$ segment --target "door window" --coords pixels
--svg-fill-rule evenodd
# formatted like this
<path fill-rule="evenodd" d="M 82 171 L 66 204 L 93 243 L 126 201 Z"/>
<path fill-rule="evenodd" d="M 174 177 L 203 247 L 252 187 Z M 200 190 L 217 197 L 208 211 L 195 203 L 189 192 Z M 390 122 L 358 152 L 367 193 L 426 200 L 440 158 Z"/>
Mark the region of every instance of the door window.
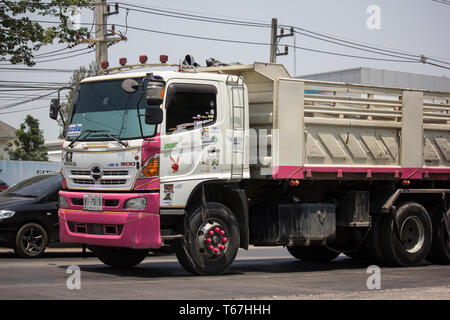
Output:
<path fill-rule="evenodd" d="M 195 127 L 203 126 L 202 127 L 211 125 L 216 121 L 217 115 L 217 110 L 216 101 L 217 91 L 216 87 L 211 85 L 189 84 L 173 84 L 168 87 L 166 102 L 166 133 L 169 134 L 177 130 L 191 130 Z"/>

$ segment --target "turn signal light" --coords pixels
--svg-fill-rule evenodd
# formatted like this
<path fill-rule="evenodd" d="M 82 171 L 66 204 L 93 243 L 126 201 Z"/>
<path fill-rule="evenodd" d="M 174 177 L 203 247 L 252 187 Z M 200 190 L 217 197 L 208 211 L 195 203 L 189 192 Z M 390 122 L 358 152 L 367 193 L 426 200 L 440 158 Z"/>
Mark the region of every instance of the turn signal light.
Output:
<path fill-rule="evenodd" d="M 289 183 L 290 186 L 294 187 L 299 185 L 300 183 L 300 181 L 298 180 L 290 180 Z"/>
<path fill-rule="evenodd" d="M 156 157 L 146 165 L 143 169 L 142 174 L 146 177 L 155 177 L 159 176 L 159 157 Z"/>

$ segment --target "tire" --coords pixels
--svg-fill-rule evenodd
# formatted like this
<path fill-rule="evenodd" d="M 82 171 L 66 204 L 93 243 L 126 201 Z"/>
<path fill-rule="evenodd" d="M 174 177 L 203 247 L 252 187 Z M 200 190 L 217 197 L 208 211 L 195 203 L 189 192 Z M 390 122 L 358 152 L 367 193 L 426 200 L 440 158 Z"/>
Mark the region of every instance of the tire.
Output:
<path fill-rule="evenodd" d="M 21 227 L 18 231 L 16 235 L 14 244 L 13 248 L 15 253 L 21 257 L 26 258 L 37 258 L 42 256 L 48 244 L 48 236 L 46 230 L 40 225 L 36 223 L 27 223 Z"/>
<path fill-rule="evenodd" d="M 426 210 L 421 204 L 410 202 L 402 205 L 395 214 L 387 216 L 383 223 L 382 230 L 382 243 L 387 262 L 389 266 L 396 266 L 411 267 L 417 265 L 426 258 L 431 248 L 432 236 L 432 227 L 431 220 Z"/>
<path fill-rule="evenodd" d="M 450 241 L 449 236 L 446 229 L 444 216 L 444 212 L 442 212 L 442 208 L 439 207 L 433 210 L 432 217 L 432 221 L 433 231 L 432 244 L 431 248 L 430 253 L 427 258 L 427 260 L 433 263 L 438 264 L 446 265 L 450 264 Z M 450 215 L 450 210 L 445 214 Z"/>
<path fill-rule="evenodd" d="M 239 248 L 240 238 L 239 227 L 236 219 L 231 211 L 221 203 L 209 202 L 207 205 L 208 220 L 204 223 L 202 218 L 201 207 L 196 208 L 189 217 L 186 217 L 185 224 L 185 237 L 181 240 L 177 241 L 175 250 L 177 258 L 181 266 L 187 271 L 195 275 L 216 275 L 225 271 L 234 261 Z"/>
<path fill-rule="evenodd" d="M 98 259 L 105 264 L 113 268 L 120 269 L 128 269 L 133 267 L 139 264 L 146 258 L 148 254 L 148 250 L 134 249 L 129 248 L 111 247 L 96 247 L 92 248 Z"/>
<path fill-rule="evenodd" d="M 369 231 L 368 238 L 369 260 L 373 263 L 380 266 L 388 264 L 387 260 L 386 255 L 383 248 L 382 241 L 382 230 L 384 222 L 388 215 L 383 214 L 379 214 L 373 217 L 373 222 L 371 230 Z"/>
<path fill-rule="evenodd" d="M 287 246 L 286 248 L 291 255 L 297 259 L 307 262 L 328 262 L 333 260 L 338 257 L 340 253 L 332 250 L 324 246 Z"/>

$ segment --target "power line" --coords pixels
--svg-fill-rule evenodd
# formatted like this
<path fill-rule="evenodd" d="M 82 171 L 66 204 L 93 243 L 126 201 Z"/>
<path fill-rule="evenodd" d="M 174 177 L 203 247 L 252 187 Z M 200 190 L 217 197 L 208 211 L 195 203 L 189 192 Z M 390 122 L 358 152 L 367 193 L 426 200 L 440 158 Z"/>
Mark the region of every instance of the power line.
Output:
<path fill-rule="evenodd" d="M 49 72 L 54 73 L 52 72 L 61 73 L 72 73 L 76 70 L 72 69 L 64 69 L 44 68 L 34 68 L 14 67 L 8 67 L 12 65 L 10 64 L 0 64 L 0 70 L 3 71 L 8 71 L 13 72 L 22 71 L 27 72 L 31 71 L 40 72 Z M 2 66 L 7 66 L 5 67 Z"/>
<path fill-rule="evenodd" d="M 64 57 L 53 59 L 41 61 L 36 61 L 36 64 L 39 63 L 51 62 L 56 61 L 62 60 L 79 56 L 87 54 L 94 52 L 96 51 L 94 50 L 90 50 L 90 51 L 77 54 L 72 55 L 65 57 Z M 88 47 L 87 49 L 89 49 Z"/>
<path fill-rule="evenodd" d="M 128 26 L 129 29 L 131 29 L 148 32 L 168 35 L 188 38 L 221 42 L 233 43 L 253 45 L 268 46 L 272 45 L 269 43 L 237 40 L 227 39 L 222 39 L 209 37 L 190 35 L 163 31 L 144 28 L 138 27 Z M 417 62 L 419 61 L 407 60 L 389 59 L 361 56 L 339 53 L 321 50 L 297 46 L 287 45 L 289 47 L 297 49 L 319 53 L 348 57 L 363 59 L 382 61 L 397 62 Z M 123 27 L 123 25 L 117 24 L 115 25 Z"/>
<path fill-rule="evenodd" d="M 182 13 L 169 10 L 164 10 L 146 6 L 118 2 L 131 10 L 151 14 L 183 19 L 216 23 L 235 24 L 246 26 L 263 27 L 271 28 L 271 25 L 266 23 L 256 23 L 240 20 L 223 19 L 207 17 L 202 15 L 195 15 Z M 330 39 L 335 41 L 328 41 L 335 44 L 373 53 L 381 55 L 390 56 L 406 59 L 409 58 L 415 58 L 414 62 L 420 59 L 420 54 L 411 54 L 375 47 L 341 39 L 312 31 L 304 28 L 294 27 L 296 30 L 300 30 L 318 36 Z M 299 34 L 315 38 L 319 40 L 326 41 L 326 39 L 322 39 L 314 36 L 297 31 Z M 429 56 L 428 60 L 432 60 L 438 62 L 446 64 L 450 64 L 441 60 L 435 59 Z M 345 45 L 337 42 L 343 42 L 354 46 Z M 284 27 L 288 27 L 285 24 Z M 364 50 L 369 49 L 371 50 Z M 382 52 L 375 52 L 380 51 Z"/>
<path fill-rule="evenodd" d="M 36 97 L 25 100 L 20 101 L 15 103 L 4 106 L 0 106 L 0 110 L 2 110 L 12 108 L 17 106 L 23 104 L 35 101 L 40 99 L 51 95 L 58 92 L 58 90 L 57 90 L 46 94 Z"/>
<path fill-rule="evenodd" d="M 9 114 L 22 112 L 34 110 L 46 108 L 48 108 L 48 106 L 40 106 L 42 107 L 37 107 L 24 109 L 12 111 L 4 112 L 0 112 L 0 114 Z"/>

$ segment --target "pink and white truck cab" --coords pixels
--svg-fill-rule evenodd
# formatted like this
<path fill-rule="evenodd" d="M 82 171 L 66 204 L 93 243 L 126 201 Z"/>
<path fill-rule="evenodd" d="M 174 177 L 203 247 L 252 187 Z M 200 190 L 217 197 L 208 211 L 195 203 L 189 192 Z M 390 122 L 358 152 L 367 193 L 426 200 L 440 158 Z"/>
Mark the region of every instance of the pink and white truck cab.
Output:
<path fill-rule="evenodd" d="M 448 113 L 449 93 L 292 79 L 283 66 L 264 63 L 166 71 L 138 71 L 114 73 L 84 79 L 77 89 L 63 145 L 63 189 L 60 193 L 59 227 L 61 241 L 84 244 L 94 251 L 101 261 L 113 267 L 132 267 L 141 262 L 149 251 L 173 246 L 181 266 L 195 274 L 217 274 L 227 269 L 234 260 L 239 248 L 247 249 L 249 245 L 284 245 L 294 257 L 304 260 L 329 261 L 341 253 L 369 257 L 387 265 L 413 266 L 425 258 L 437 263 L 450 263 L 449 232 L 450 117 Z M 59 101 L 52 101 L 50 116 L 56 120 L 59 110 Z"/>

